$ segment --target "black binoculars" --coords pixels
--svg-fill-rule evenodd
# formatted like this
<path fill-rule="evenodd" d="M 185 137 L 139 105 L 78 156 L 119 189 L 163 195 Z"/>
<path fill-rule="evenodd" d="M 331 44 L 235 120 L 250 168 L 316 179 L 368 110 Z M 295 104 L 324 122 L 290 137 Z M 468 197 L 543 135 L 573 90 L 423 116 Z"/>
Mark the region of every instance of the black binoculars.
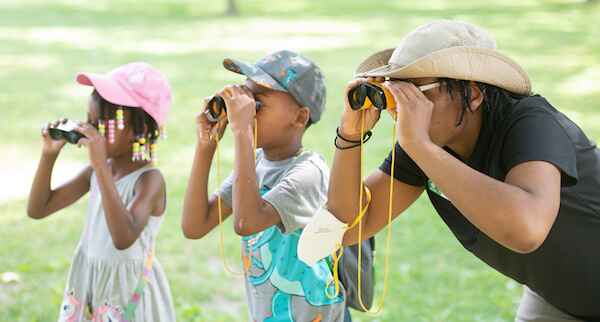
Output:
<path fill-rule="evenodd" d="M 48 133 L 51 139 L 56 140 L 64 140 L 69 143 L 73 144 L 77 144 L 77 143 L 84 135 L 74 130 L 79 126 L 76 122 L 69 120 L 65 121 L 67 122 L 62 122 L 58 125 L 56 127 L 48 128 Z"/>
<path fill-rule="evenodd" d="M 224 100 L 221 96 L 215 95 L 208 102 L 206 106 L 205 112 L 204 112 L 210 122 L 214 123 L 218 121 L 222 117 L 226 114 L 226 105 Z M 261 106 L 261 102 L 255 99 L 256 105 L 257 112 Z"/>

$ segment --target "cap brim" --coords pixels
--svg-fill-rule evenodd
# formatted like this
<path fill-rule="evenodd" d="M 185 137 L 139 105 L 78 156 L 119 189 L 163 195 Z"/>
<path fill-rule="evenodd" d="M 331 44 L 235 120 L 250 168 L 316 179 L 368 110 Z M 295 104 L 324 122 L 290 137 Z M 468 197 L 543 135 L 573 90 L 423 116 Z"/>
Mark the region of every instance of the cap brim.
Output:
<path fill-rule="evenodd" d="M 109 102 L 118 105 L 131 107 L 135 107 L 139 105 L 116 81 L 106 76 L 106 75 L 90 73 L 79 73 L 76 77 L 76 81 L 80 84 L 87 86 L 93 86 L 102 97 Z"/>
<path fill-rule="evenodd" d="M 226 69 L 235 73 L 241 74 L 246 76 L 253 81 L 259 85 L 274 90 L 287 92 L 287 90 L 279 84 L 276 80 L 263 70 L 257 66 L 229 58 L 223 59 L 223 65 Z"/>
<path fill-rule="evenodd" d="M 438 77 L 476 81 L 493 85 L 515 93 L 526 95 L 531 94 L 531 84 L 527 73 L 513 60 L 494 50 L 476 47 L 451 47 L 436 51 L 416 60 L 410 64 L 403 66 L 391 64 L 387 64 L 357 74 L 356 77 L 386 77 L 402 79 L 433 77 Z M 365 61 L 364 65 L 377 65 L 376 63 Z"/>

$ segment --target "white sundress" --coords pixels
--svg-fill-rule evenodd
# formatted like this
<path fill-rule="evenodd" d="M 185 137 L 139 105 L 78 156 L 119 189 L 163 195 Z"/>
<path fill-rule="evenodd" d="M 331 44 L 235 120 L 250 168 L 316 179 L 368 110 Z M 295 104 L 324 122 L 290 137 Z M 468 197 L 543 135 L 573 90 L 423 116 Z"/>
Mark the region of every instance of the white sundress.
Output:
<path fill-rule="evenodd" d="M 107 225 L 95 172 L 91 177 L 89 202 L 86 219 L 86 224 L 72 261 L 64 297 L 60 310 L 59 322 L 99 321 L 124 322 L 166 322 L 175 321 L 174 307 L 168 282 L 161 266 L 154 256 L 154 243 L 164 216 L 150 216 L 148 223 L 136 241 L 127 250 L 119 250 L 115 248 Z M 155 169 L 149 166 L 145 166 L 123 177 L 114 183 L 124 205 L 129 209 L 133 201 L 135 184 L 143 173 Z"/>

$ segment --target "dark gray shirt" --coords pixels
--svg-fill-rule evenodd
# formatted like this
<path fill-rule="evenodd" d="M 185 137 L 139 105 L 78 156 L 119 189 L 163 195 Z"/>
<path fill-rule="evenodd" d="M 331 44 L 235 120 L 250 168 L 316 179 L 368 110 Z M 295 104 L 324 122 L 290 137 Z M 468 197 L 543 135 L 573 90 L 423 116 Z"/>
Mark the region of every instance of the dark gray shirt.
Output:
<path fill-rule="evenodd" d="M 413 160 L 397 145 L 395 149 L 396 157 L 395 178 L 407 184 L 425 187 L 435 209 L 462 245 L 485 263 L 507 276 L 529 287 L 553 305 L 569 314 L 588 320 L 600 319 L 600 152 L 577 125 L 539 96 L 532 96 L 518 100 L 514 100 L 503 106 L 495 106 L 493 112 L 485 108 L 482 129 L 471 159 L 464 162 L 471 167 L 491 177 L 503 181 L 510 169 L 521 163 L 529 161 L 544 161 L 554 164 L 561 172 L 561 199 L 558 215 L 547 237 L 541 246 L 532 253 L 524 254 L 517 253 L 495 242 L 467 220 L 435 186 Z M 387 174 L 391 173 L 391 154 L 379 168 Z M 454 152 L 447 148 L 448 152 L 460 159 Z"/>

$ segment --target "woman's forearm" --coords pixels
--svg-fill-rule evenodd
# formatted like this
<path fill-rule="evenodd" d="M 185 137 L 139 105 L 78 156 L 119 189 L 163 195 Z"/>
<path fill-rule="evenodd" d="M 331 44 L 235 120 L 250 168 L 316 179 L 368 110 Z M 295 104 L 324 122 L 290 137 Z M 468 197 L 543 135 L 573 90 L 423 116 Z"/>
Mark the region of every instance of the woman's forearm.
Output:
<path fill-rule="evenodd" d="M 336 216 L 341 221 L 347 223 L 351 223 L 358 214 L 358 210 L 361 182 L 361 146 L 348 149 L 336 149 L 330 175 L 330 180 L 328 192 L 328 200 L 327 204 L 328 210 Z M 337 142 L 343 147 L 347 143 L 341 142 Z M 366 199 L 363 195 L 363 206 Z"/>

